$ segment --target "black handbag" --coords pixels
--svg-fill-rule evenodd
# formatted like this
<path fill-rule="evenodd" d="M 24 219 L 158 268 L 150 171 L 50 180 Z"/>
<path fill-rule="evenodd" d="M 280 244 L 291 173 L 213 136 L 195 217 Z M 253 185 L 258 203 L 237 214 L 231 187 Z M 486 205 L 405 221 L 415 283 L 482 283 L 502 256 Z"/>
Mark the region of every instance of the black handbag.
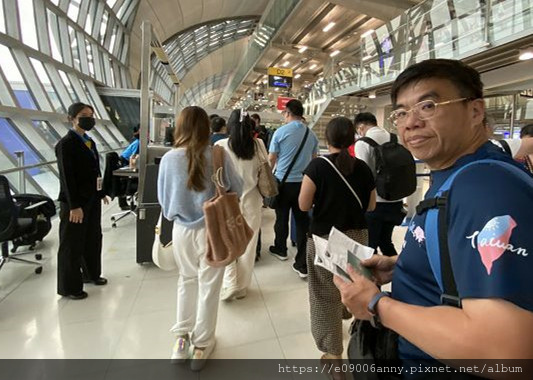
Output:
<path fill-rule="evenodd" d="M 307 139 L 309 132 L 309 128 L 306 127 L 306 131 L 304 136 L 297 151 L 290 164 L 287 171 L 284 176 L 281 182 L 278 180 L 278 194 L 273 197 L 268 197 L 264 198 L 263 203 L 266 207 L 273 209 L 277 208 L 279 204 L 279 198 L 281 194 L 283 186 L 285 183 L 296 161 L 300 154 Z"/>
<path fill-rule="evenodd" d="M 351 336 L 348 348 L 348 359 L 356 363 L 374 364 L 377 366 L 401 366 L 401 362 L 398 356 L 398 334 L 391 330 L 385 327 L 374 328 L 369 321 L 363 320 L 354 320 L 351 327 Z M 358 379 L 371 380 L 378 380 L 400 379 L 394 374 L 382 374 L 368 371 L 367 373 L 358 373 Z"/>

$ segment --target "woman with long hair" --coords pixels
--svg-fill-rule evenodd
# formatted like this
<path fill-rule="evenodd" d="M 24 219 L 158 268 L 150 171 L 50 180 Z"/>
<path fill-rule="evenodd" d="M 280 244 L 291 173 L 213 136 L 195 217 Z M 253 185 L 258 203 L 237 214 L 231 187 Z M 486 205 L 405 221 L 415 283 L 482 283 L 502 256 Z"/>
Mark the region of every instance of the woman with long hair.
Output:
<path fill-rule="evenodd" d="M 355 129 L 353 123 L 345 117 L 338 117 L 331 120 L 326 127 L 326 138 L 330 155 L 313 159 L 305 171 L 299 199 L 300 210 L 307 211 L 314 205 L 310 229 L 310 233 L 327 238 L 332 227 L 334 227 L 361 244 L 368 244 L 368 232 L 366 228 L 365 212 L 375 209 L 376 193 L 373 175 L 369 167 L 361 160 L 350 156 L 348 149 L 354 142 Z M 318 349 L 324 353 L 323 359 L 340 359 L 343 351 L 342 327 L 343 307 L 340 294 L 333 282 L 333 276 L 329 271 L 314 265 L 315 255 L 315 245 L 310 237 L 307 244 L 308 282 L 312 333 Z M 349 187 L 344 180 L 349 183 Z"/>
<path fill-rule="evenodd" d="M 262 141 L 253 137 L 255 124 L 249 116 L 240 110 L 233 110 L 228 120 L 229 138 L 218 141 L 216 145 L 223 147 L 227 153 L 227 157 L 232 161 L 237 172 L 243 180 L 243 191 L 240 200 L 240 207 L 245 219 L 254 232 L 252 239 L 249 243 L 244 254 L 235 261 L 226 267 L 222 294 L 220 299 L 228 301 L 234 298 L 240 299 L 246 296 L 247 289 L 250 285 L 255 261 L 255 252 L 261 224 L 262 197 L 257 187 L 259 170 L 261 163 L 261 157 L 267 158 L 266 150 Z"/>
<path fill-rule="evenodd" d="M 215 346 L 215 332 L 220 291 L 225 269 L 208 266 L 204 258 L 206 253 L 206 231 L 203 204 L 215 195 L 215 186 L 211 179 L 213 173 L 212 150 L 209 144 L 210 126 L 208 115 L 201 107 L 185 107 L 177 118 L 174 139 L 174 148 L 164 155 L 160 164 L 158 182 L 158 197 L 164 217 L 173 221 L 173 252 L 179 271 L 177 291 L 177 313 L 176 322 L 170 330 L 177 336 L 171 357 L 172 363 L 180 363 L 191 357 L 191 369 L 196 370 L 202 369 Z M 234 170 L 231 160 L 225 158 L 223 171 L 225 187 L 240 194 L 242 182 Z M 190 345 L 194 347 L 191 354 Z"/>

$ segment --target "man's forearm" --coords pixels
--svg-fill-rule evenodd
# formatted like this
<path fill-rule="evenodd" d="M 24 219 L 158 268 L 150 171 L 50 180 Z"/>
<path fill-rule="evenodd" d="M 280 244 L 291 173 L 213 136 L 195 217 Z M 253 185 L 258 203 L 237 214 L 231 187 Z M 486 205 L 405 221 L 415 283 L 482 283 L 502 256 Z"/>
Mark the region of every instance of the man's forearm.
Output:
<path fill-rule="evenodd" d="M 446 306 L 424 307 L 406 304 L 386 297 L 381 300 L 378 305 L 378 311 L 383 325 L 395 331 L 423 351 L 438 359 L 483 359 L 530 358 L 533 350 L 532 345 L 526 337 L 533 333 L 531 313 L 506 302 L 505 312 L 501 313 L 500 305 L 491 304 L 505 302 L 500 300 L 471 300 L 466 302 L 477 302 L 475 312 L 466 312 L 462 309 Z M 508 308 L 516 308 L 508 313 Z M 515 322 L 509 324 L 510 319 Z"/>

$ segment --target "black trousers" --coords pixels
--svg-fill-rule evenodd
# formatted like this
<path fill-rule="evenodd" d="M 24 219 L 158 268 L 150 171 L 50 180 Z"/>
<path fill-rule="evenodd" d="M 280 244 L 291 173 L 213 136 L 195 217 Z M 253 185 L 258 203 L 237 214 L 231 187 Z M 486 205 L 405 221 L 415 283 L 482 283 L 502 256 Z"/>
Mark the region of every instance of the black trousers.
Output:
<path fill-rule="evenodd" d="M 298 203 L 298 198 L 301 186 L 301 182 L 296 183 L 285 183 L 279 195 L 279 204 L 276 210 L 276 221 L 274 226 L 275 234 L 274 246 L 280 251 L 287 252 L 287 240 L 289 232 L 289 218 L 291 209 L 296 222 L 297 254 L 295 260 L 295 266 L 299 269 L 307 269 L 306 254 L 307 235 L 309 228 L 309 218 L 308 213 L 300 210 Z"/>
<path fill-rule="evenodd" d="M 378 202 L 374 211 L 366 213 L 366 219 L 368 228 L 369 240 L 369 246 L 375 249 L 379 248 L 383 255 L 390 256 L 397 255 L 397 252 L 392 242 L 392 234 L 395 226 L 401 224 L 404 215 L 402 211 L 403 207 L 402 201 L 390 203 Z"/>
<path fill-rule="evenodd" d="M 101 275 L 101 260 L 102 240 L 101 217 L 101 200 L 97 196 L 82 207 L 84 215 L 82 224 L 73 223 L 69 222 L 70 209 L 67 202 L 60 202 L 60 219 L 59 234 L 60 238 L 58 256 L 58 281 L 57 292 L 61 295 L 70 295 L 80 293 L 83 289 L 83 280 L 97 280 Z"/>

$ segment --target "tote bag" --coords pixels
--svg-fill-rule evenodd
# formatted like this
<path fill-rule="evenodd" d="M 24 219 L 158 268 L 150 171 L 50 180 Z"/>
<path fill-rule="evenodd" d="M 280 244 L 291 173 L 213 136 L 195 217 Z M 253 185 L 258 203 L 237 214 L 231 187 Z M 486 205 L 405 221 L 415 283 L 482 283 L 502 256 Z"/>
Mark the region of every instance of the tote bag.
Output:
<path fill-rule="evenodd" d="M 222 267 L 229 264 L 239 257 L 244 254 L 245 250 L 253 235 L 253 230 L 249 227 L 240 210 L 238 196 L 235 192 L 227 193 L 223 182 L 223 174 L 224 148 L 215 145 L 212 152 L 214 173 L 212 179 L 216 187 L 217 194 L 211 199 L 205 202 L 203 206 L 206 226 L 207 245 L 206 260 L 207 264 L 214 267 Z"/>

